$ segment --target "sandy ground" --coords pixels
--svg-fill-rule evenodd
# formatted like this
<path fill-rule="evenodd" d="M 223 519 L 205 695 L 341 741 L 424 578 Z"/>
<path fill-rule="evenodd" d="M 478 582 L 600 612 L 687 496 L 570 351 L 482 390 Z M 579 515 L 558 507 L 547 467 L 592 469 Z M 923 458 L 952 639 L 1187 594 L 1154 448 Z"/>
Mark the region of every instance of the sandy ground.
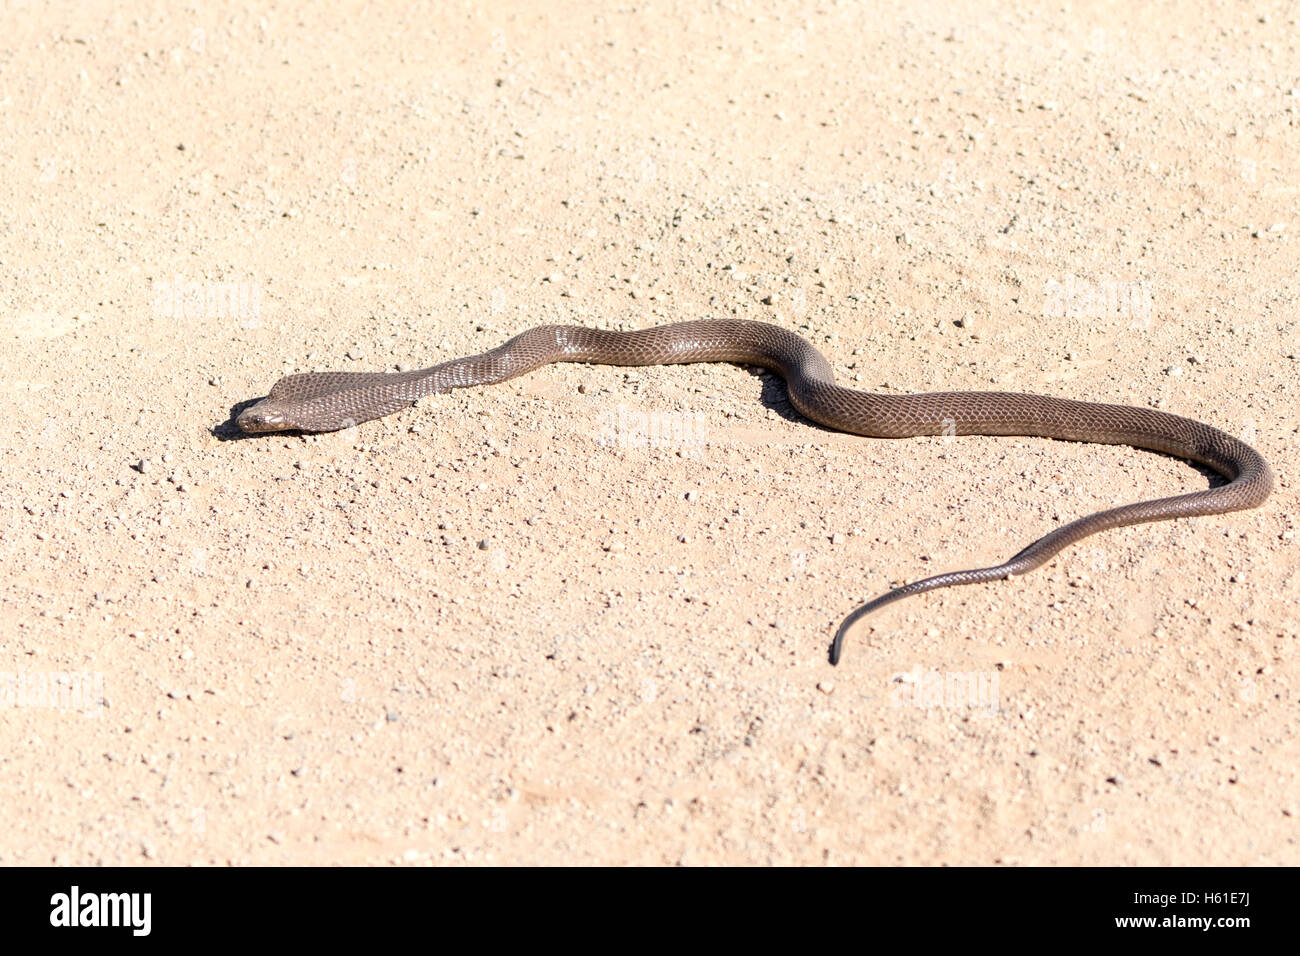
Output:
<path fill-rule="evenodd" d="M 1273 3 L 1075 4 L 1019 14 L 992 3 L 825 3 L 459 4 L 416 8 L 350 3 L 177 7 L 102 2 L 4 13 L 0 89 L 3 537 L 0 541 L 0 863 L 520 863 L 1299 864 L 1297 772 L 1297 295 L 1300 81 L 1295 8 Z M 857 602 L 920 575 L 998 562 L 1059 523 L 1108 505 L 1208 486 L 1205 472 L 1150 452 L 1031 439 L 864 440 L 811 426 L 790 409 L 779 379 L 733 366 L 626 369 L 557 365 L 498 387 L 451 393 L 379 422 L 329 436 L 240 438 L 229 415 L 290 370 L 413 368 L 486 349 L 541 321 L 633 328 L 710 315 L 765 319 L 799 331 L 825 349 L 842 381 L 879 392 L 997 388 L 1158 407 L 1211 422 L 1255 443 L 1277 472 L 1276 494 L 1257 511 L 1125 529 L 1084 542 L 1025 579 L 930 594 L 895 606 L 859 629 L 838 669 L 825 660 L 833 627 Z"/>

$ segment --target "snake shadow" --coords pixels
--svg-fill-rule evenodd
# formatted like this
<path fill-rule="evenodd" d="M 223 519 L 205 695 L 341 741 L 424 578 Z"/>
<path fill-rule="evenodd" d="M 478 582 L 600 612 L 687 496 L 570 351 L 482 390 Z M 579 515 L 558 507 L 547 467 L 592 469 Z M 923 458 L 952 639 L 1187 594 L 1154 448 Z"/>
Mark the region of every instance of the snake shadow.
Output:
<path fill-rule="evenodd" d="M 779 374 L 757 366 L 740 366 L 760 381 L 759 402 L 766 408 L 774 412 L 783 419 L 832 434 L 844 434 L 839 431 L 807 418 L 795 409 L 790 400 L 787 384 Z"/>
<path fill-rule="evenodd" d="M 230 407 L 228 420 L 211 427 L 209 431 L 219 442 L 226 442 L 253 439 L 267 437 L 267 434 L 287 434 L 285 433 L 247 434 L 240 429 L 237 423 L 238 416 L 245 410 L 263 400 L 267 396 L 262 396 L 240 402 Z"/>

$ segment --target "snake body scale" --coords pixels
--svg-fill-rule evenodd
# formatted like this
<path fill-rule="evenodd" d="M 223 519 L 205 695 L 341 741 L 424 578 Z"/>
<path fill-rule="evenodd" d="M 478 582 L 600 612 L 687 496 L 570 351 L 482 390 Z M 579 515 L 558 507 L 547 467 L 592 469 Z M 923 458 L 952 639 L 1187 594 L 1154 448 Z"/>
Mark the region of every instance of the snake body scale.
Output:
<path fill-rule="evenodd" d="M 631 366 L 724 362 L 760 366 L 784 377 L 792 405 L 804 416 L 829 428 L 876 438 L 900 438 L 930 435 L 1030 436 L 1146 448 L 1205 465 L 1228 480 L 1224 484 L 1184 494 L 1120 506 L 1079 518 L 1048 533 L 1002 564 L 991 567 L 943 573 L 890 590 L 856 609 L 841 623 L 830 648 L 830 663 L 838 663 L 848 629 L 863 617 L 901 598 L 938 588 L 991 581 L 1029 572 L 1072 543 L 1104 530 L 1153 521 L 1255 508 L 1270 494 L 1273 478 L 1262 456 L 1243 441 L 1199 421 L 1156 410 L 1019 393 L 955 391 L 902 395 L 871 394 L 835 385 L 830 364 L 815 347 L 796 334 L 771 324 L 742 320 L 701 320 L 632 331 L 608 331 L 576 326 L 538 326 L 485 353 L 402 373 L 306 373 L 280 378 L 266 398 L 243 411 L 236 421 L 246 434 L 283 431 L 324 432 L 349 427 L 405 409 L 423 397 L 456 388 L 498 383 L 556 361 Z"/>

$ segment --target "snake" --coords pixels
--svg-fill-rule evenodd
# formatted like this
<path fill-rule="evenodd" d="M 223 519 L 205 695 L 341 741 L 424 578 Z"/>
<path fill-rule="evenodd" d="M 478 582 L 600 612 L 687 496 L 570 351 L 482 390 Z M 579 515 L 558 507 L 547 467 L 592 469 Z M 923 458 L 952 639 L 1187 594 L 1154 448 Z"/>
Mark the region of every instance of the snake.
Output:
<path fill-rule="evenodd" d="M 248 434 L 289 431 L 316 433 L 347 428 L 400 411 L 428 396 L 454 389 L 502 382 L 555 362 L 640 366 L 719 362 L 762 367 L 784 378 L 791 405 L 804 417 L 831 429 L 879 439 L 942 435 L 1029 436 L 1088 443 L 1125 444 L 1201 464 L 1227 480 L 1202 490 L 1100 510 L 1054 529 L 999 565 L 942 573 L 893 588 L 863 604 L 842 620 L 829 649 L 829 663 L 838 665 L 848 631 L 861 619 L 896 601 L 931 590 L 1011 578 L 1041 566 L 1063 549 L 1098 532 L 1141 523 L 1225 513 L 1259 506 L 1271 492 L 1274 478 L 1262 455 L 1244 441 L 1200 421 L 1149 408 L 999 391 L 945 391 L 909 394 L 870 393 L 837 385 L 828 359 L 802 336 L 773 324 L 739 319 L 704 319 L 629 331 L 558 325 L 537 325 L 484 353 L 406 372 L 317 372 L 287 375 L 276 382 L 267 396 L 239 413 L 236 422 Z"/>

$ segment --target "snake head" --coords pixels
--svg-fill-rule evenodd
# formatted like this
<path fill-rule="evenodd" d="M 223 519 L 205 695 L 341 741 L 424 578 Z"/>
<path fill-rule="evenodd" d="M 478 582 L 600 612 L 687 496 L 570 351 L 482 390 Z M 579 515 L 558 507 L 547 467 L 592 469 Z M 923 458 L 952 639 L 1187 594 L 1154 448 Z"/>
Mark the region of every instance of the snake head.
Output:
<path fill-rule="evenodd" d="M 294 427 L 287 423 L 282 413 L 276 410 L 273 404 L 264 400 L 246 409 L 240 413 L 236 421 L 240 429 L 247 434 L 267 433 L 287 430 Z"/>

